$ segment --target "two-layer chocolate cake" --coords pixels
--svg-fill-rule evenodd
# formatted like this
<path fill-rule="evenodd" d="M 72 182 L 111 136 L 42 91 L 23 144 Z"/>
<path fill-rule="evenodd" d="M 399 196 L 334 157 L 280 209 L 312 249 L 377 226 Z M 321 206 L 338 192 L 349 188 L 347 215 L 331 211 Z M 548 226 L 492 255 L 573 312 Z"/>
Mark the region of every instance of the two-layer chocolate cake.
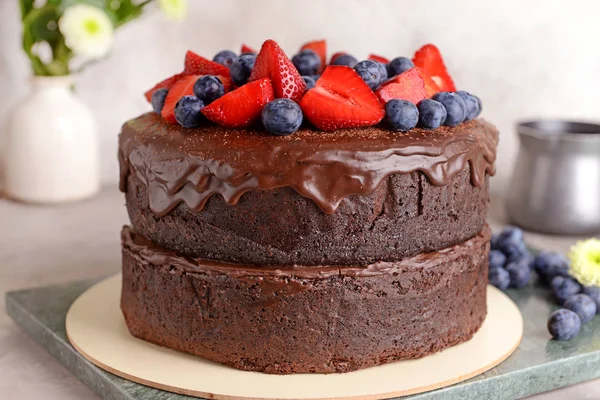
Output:
<path fill-rule="evenodd" d="M 470 339 L 485 319 L 488 252 L 490 233 L 485 223 L 488 201 L 488 176 L 493 174 L 498 133 L 492 125 L 474 117 L 480 112 L 480 103 L 449 91 L 450 77 L 429 73 L 432 61 L 414 60 L 423 90 L 422 99 L 406 101 L 401 91 L 416 84 L 382 79 L 373 91 L 358 67 L 329 66 L 309 91 L 297 78 L 303 65 L 293 66 L 286 57 L 271 51 L 267 40 L 258 56 L 246 54 L 237 59 L 256 57 L 249 71 L 250 83 L 240 83 L 239 68 L 232 66 L 230 77 L 238 88 L 226 88 L 227 73 L 204 58 L 196 71 L 187 70 L 153 88 L 151 95 L 157 113 L 145 114 L 124 124 L 118 148 L 122 182 L 132 226 L 122 230 L 123 264 L 122 308 L 129 331 L 136 337 L 242 369 L 280 374 L 344 372 L 403 359 L 418 358 Z M 208 103 L 199 82 L 203 75 L 217 76 L 225 94 Z M 461 123 L 445 127 L 455 114 L 453 100 L 463 112 Z M 418 115 L 410 129 L 391 130 L 388 126 L 409 125 L 413 109 Z M 394 100 L 384 100 L 380 90 L 393 91 Z M 256 124 L 262 113 L 264 128 Z M 179 124 L 169 123 L 170 112 Z M 300 126 L 303 114 L 310 122 Z M 389 125 L 379 124 L 385 114 Z"/>

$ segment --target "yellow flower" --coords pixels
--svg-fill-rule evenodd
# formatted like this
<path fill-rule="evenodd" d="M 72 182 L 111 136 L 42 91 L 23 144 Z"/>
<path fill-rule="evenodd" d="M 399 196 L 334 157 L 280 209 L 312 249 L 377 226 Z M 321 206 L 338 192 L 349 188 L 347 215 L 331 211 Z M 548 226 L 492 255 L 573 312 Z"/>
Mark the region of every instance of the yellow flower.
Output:
<path fill-rule="evenodd" d="M 66 45 L 77 55 L 90 58 L 102 58 L 109 50 L 113 40 L 113 26 L 107 14 L 101 9 L 85 4 L 76 4 L 66 9 L 58 22 L 59 28 L 65 39 Z"/>
<path fill-rule="evenodd" d="M 577 279 L 582 284 L 588 286 L 600 286 L 600 240 L 593 238 L 578 242 L 571 248 L 569 255 L 571 264 L 569 273 Z"/>
<path fill-rule="evenodd" d="M 159 6 L 162 12 L 168 19 L 175 20 L 180 20 L 184 19 L 187 14 L 187 0 L 158 0 Z"/>

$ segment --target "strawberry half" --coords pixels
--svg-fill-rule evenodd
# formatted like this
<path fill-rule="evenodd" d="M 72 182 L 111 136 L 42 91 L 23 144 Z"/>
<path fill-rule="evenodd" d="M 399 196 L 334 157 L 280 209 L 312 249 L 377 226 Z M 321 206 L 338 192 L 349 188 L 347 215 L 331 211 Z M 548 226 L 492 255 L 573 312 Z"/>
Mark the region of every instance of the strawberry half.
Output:
<path fill-rule="evenodd" d="M 385 64 L 389 63 L 389 59 L 385 58 L 385 57 L 374 54 L 370 54 L 368 58 L 370 60 L 377 61 L 381 63 Z"/>
<path fill-rule="evenodd" d="M 163 88 L 169 89 L 180 79 L 185 75 L 184 73 L 181 73 L 174 75 L 160 82 L 150 89 L 143 94 L 146 98 L 148 102 L 151 102 L 152 94 L 157 90 Z"/>
<path fill-rule="evenodd" d="M 306 85 L 304 81 L 293 64 L 276 42 L 272 40 L 267 40 L 263 44 L 259 53 L 256 58 L 255 64 L 248 81 L 253 81 L 265 78 L 269 78 L 273 86 L 274 93 L 276 98 L 288 98 L 297 102 L 304 94 L 306 90 Z"/>
<path fill-rule="evenodd" d="M 331 64 L 338 58 L 343 55 L 345 55 L 348 53 L 344 52 L 337 52 L 333 54 L 330 60 L 329 64 Z"/>
<path fill-rule="evenodd" d="M 410 101 L 416 104 L 427 97 L 424 81 L 420 74 L 420 71 L 416 68 L 411 68 L 411 69 L 384 82 L 376 91 L 377 96 L 383 105 L 384 104 L 393 99 L 401 99 Z"/>
<path fill-rule="evenodd" d="M 226 94 L 201 110 L 202 113 L 211 121 L 219 125 L 230 128 L 241 128 L 250 126 L 259 119 L 263 108 L 266 104 L 274 99 L 273 86 L 268 78 L 264 78 L 246 84 Z"/>
<path fill-rule="evenodd" d="M 383 106 L 369 87 L 352 68 L 345 66 L 328 66 L 320 78 L 316 81 L 316 86 L 308 91 L 301 100 L 300 104 L 306 118 L 319 129 L 326 131 L 344 128 L 351 128 L 375 125 L 381 121 L 385 113 Z"/>
<path fill-rule="evenodd" d="M 322 72 L 325 68 L 327 61 L 327 48 L 325 40 L 316 40 L 318 41 L 313 41 L 306 43 L 302 46 L 300 50 L 308 49 L 314 51 L 319 57 L 321 61 L 321 67 L 319 72 Z"/>
<path fill-rule="evenodd" d="M 187 51 L 185 58 L 184 67 L 184 74 L 209 75 L 219 75 L 224 76 L 229 78 L 230 76 L 229 68 L 221 64 L 212 61 L 200 56 L 195 53 L 191 51 Z"/>
<path fill-rule="evenodd" d="M 250 47 L 245 44 L 242 44 L 241 49 L 241 53 L 239 54 L 250 53 L 256 54 L 257 53 L 254 49 Z"/>
<path fill-rule="evenodd" d="M 167 95 L 163 109 L 161 114 L 165 121 L 171 124 L 176 124 L 175 114 L 174 112 L 176 103 L 184 96 L 189 95 L 193 95 L 193 88 L 195 83 L 201 75 L 186 75 L 180 79 L 172 86 Z"/>
<path fill-rule="evenodd" d="M 426 94 L 427 98 L 430 98 L 437 93 L 441 91 L 439 87 L 433 79 L 426 74 L 421 71 L 418 67 L 415 67 L 415 69 L 419 70 L 420 76 L 423 78 L 425 87 Z"/>
<path fill-rule="evenodd" d="M 424 74 L 429 76 L 437 85 L 441 91 L 449 91 L 454 92 L 456 89 L 454 82 L 448 73 L 441 54 L 438 48 L 432 44 L 427 44 L 418 50 L 415 54 L 412 61 Z"/>

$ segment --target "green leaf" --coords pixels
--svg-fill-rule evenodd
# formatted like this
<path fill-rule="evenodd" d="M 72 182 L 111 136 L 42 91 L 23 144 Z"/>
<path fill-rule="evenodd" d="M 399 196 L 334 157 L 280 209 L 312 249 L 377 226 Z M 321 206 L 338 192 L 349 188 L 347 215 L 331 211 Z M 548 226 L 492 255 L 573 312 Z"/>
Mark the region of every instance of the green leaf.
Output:
<path fill-rule="evenodd" d="M 23 21 L 24 20 L 29 12 L 33 9 L 33 5 L 35 0 L 20 0 L 21 17 Z"/>

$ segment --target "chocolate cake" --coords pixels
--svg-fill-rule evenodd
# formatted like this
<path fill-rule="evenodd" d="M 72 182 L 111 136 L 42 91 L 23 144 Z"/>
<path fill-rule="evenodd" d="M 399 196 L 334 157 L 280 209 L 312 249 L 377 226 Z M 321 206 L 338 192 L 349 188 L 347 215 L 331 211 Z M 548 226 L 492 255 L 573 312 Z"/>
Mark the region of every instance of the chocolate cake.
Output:
<path fill-rule="evenodd" d="M 485 222 L 489 202 L 488 181 L 494 170 L 498 132 L 490 123 L 476 117 L 482 108 L 477 98 L 465 92 L 458 96 L 447 73 L 427 77 L 429 59 L 414 58 L 424 66 L 371 90 L 368 79 L 347 66 L 328 66 L 314 88 L 307 91 L 273 41 L 265 41 L 247 85 L 232 75 L 237 90 L 224 80 L 221 94 L 207 106 L 196 85 L 205 74 L 218 86 L 227 71 L 196 55 L 188 53 L 184 72 L 160 83 L 146 94 L 156 110 L 124 123 L 119 139 L 121 186 L 132 225 L 122 229 L 123 279 L 121 306 L 128 329 L 135 337 L 241 369 L 276 374 L 345 372 L 399 360 L 419 358 L 470 339 L 482 324 L 486 314 L 486 293 L 490 231 Z M 401 102 L 404 86 L 424 85 Z M 271 66 L 265 52 L 279 61 Z M 287 75 L 278 75 L 270 69 L 281 68 Z M 464 114 L 456 116 L 455 100 Z M 256 123 L 262 112 L 263 129 Z M 303 113 L 311 124 L 302 123 Z M 388 126 L 379 122 L 386 115 Z"/>

